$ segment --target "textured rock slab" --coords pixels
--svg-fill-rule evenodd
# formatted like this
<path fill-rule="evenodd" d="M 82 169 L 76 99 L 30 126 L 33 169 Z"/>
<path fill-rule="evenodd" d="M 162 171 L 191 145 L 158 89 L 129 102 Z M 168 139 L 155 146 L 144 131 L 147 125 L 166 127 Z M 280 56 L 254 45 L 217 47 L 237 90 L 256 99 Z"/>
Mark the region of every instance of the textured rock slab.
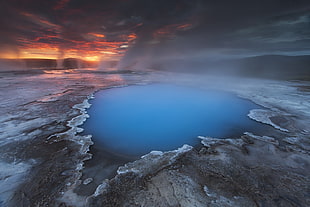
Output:
<path fill-rule="evenodd" d="M 309 156 L 303 153 L 282 151 L 276 144 L 245 135 L 242 139 L 233 140 L 229 139 L 225 140 L 208 138 L 203 139 L 207 146 L 198 152 L 192 149 L 179 152 L 175 151 L 148 155 L 139 160 L 125 166 L 117 176 L 109 181 L 105 181 L 96 194 L 88 198 L 88 206 L 185 206 L 283 206 L 310 206 L 309 191 L 310 178 L 309 174 L 310 168 Z M 154 157 L 153 161 L 147 158 Z"/>

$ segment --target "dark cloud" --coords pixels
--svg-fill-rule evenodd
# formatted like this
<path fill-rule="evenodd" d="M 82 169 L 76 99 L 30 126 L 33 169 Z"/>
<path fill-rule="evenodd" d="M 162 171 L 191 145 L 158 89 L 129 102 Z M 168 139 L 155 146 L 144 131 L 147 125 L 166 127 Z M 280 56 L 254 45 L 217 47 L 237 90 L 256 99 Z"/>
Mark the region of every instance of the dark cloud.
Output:
<path fill-rule="evenodd" d="M 176 38 L 168 40 L 166 39 L 155 45 L 150 46 L 148 43 L 141 44 L 131 50 L 123 60 L 125 65 L 131 65 L 126 62 L 139 62 L 144 67 L 162 64 L 166 62 L 190 60 L 189 61 L 205 62 L 221 59 L 229 59 L 270 54 L 301 55 L 310 54 L 310 43 L 309 39 L 310 25 L 309 17 L 310 13 L 310 3 L 305 1 L 230 1 L 229 3 L 222 1 L 211 2 L 201 1 L 198 9 L 194 10 L 193 17 L 190 19 L 194 26 L 188 31 L 179 32 Z"/>
<path fill-rule="evenodd" d="M 63 53 L 63 50 L 84 52 L 83 50 L 96 54 L 111 55 L 115 54 L 121 56 L 125 53 L 124 61 L 138 62 L 142 59 L 149 59 L 153 56 L 158 58 L 175 57 L 198 57 L 211 58 L 221 56 L 225 57 L 237 55 L 273 52 L 288 52 L 310 51 L 309 40 L 310 26 L 310 4 L 308 0 L 275 0 L 247 1 L 243 0 L 229 1 L 219 0 L 215 1 L 201 0 L 115 0 L 18 0 L 6 1 L 2 0 L 0 4 L 0 40 L 1 54 L 9 49 L 16 51 L 31 47 L 56 48 Z"/>

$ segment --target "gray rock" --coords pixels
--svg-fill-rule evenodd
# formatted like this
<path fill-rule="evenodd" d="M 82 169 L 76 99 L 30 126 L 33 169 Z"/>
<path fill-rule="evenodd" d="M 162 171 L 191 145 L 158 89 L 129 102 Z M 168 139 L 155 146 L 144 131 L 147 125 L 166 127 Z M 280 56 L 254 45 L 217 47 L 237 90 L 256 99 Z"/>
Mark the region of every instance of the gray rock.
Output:
<path fill-rule="evenodd" d="M 103 191 L 101 188 L 101 194 L 94 195 L 88 198 L 87 206 L 133 206 L 182 206 L 186 207 L 191 206 L 310 206 L 309 191 L 310 178 L 309 174 L 310 168 L 309 156 L 305 154 L 297 152 L 286 152 L 281 150 L 278 146 L 271 143 L 248 136 L 247 139 L 251 139 L 251 144 L 244 143 L 248 149 L 248 153 L 243 152 L 244 145 L 240 145 L 240 141 L 221 140 L 213 139 L 209 147 L 214 149 L 219 153 L 215 154 L 207 154 L 199 152 L 193 149 L 179 153 L 175 160 L 175 152 L 168 152 L 161 155 L 158 154 L 153 161 L 143 158 L 125 166 L 126 169 L 141 169 L 136 171 L 134 170 L 123 171 L 114 178 L 106 183 Z M 154 155 L 149 155 L 146 157 L 151 157 Z"/>

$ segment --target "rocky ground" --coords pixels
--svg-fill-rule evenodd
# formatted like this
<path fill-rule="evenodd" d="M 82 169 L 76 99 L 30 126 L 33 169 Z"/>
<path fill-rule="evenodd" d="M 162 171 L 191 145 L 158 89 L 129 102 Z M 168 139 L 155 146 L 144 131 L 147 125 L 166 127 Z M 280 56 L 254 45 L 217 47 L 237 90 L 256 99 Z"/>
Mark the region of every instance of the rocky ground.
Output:
<path fill-rule="evenodd" d="M 133 74 L 127 71 L 105 73 L 96 71 L 32 71 L 0 72 L 1 109 L 0 122 L 0 206 L 310 206 L 310 190 L 309 127 L 310 121 L 309 82 L 290 82 L 266 80 L 233 79 L 229 81 L 212 77 L 166 74 Z M 84 161 L 90 159 L 89 147 L 92 143 L 91 138 L 77 133 L 82 130 L 78 127 L 87 117 L 85 110 L 89 105 L 87 100 L 96 90 L 130 84 L 138 84 L 155 81 L 172 82 L 184 85 L 194 85 L 203 88 L 225 89 L 265 107 L 263 110 L 250 111 L 249 117 L 270 126 L 274 130 L 255 134 L 248 132 L 238 139 L 222 139 L 202 137 L 202 148 L 195 148 L 186 145 L 177 150 L 168 152 L 153 152 L 129 163 L 107 164 L 113 170 L 122 165 L 113 176 L 99 182 L 94 175 L 89 174 L 89 169 L 83 169 Z M 104 168 L 93 165 L 99 175 Z"/>
<path fill-rule="evenodd" d="M 188 146 L 172 152 L 149 154 L 142 159 L 126 165 L 120 169 L 116 177 L 102 184 L 94 195 L 88 199 L 88 206 L 220 206 L 309 206 L 309 155 L 302 153 L 281 148 L 278 143 L 272 141 L 254 138 L 250 136 L 244 136 L 240 139 L 225 139 L 203 138 L 204 147 L 198 151 Z"/>
<path fill-rule="evenodd" d="M 99 89 L 134 83 L 138 76 L 133 74 L 125 81 L 122 77 L 128 75 L 128 71 L 117 74 L 98 73 L 97 71 L 73 71 L 63 70 L 43 71 L 33 70 L 31 71 L 15 71 L 1 72 L 1 86 L 0 144 L 0 163 L 1 167 L 0 174 L 0 206 L 41 206 L 52 205 L 60 195 L 67 187 L 69 182 L 74 182 L 80 176 L 78 172 L 83 160 L 89 159 L 88 148 L 91 143 L 88 137 L 76 136 L 78 129 L 76 125 L 81 124 L 86 117 L 82 110 L 88 105 L 83 103 L 93 93 Z"/>

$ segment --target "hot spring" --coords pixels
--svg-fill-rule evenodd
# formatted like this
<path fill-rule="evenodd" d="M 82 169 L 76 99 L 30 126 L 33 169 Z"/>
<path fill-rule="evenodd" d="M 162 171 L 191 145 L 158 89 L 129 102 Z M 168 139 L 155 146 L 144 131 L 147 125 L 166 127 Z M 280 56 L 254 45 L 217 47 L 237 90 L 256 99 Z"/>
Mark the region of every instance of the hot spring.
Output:
<path fill-rule="evenodd" d="M 141 86 L 132 86 L 108 89 L 97 92 L 94 99 L 90 101 L 92 105 L 88 111 L 90 118 L 86 120 L 83 126 L 86 134 L 92 134 L 95 145 L 103 147 L 105 150 L 122 155 L 141 155 L 149 152 L 153 150 L 159 150 L 163 151 L 176 149 L 184 144 L 195 145 L 201 141 L 196 137 L 200 135 L 220 138 L 238 136 L 242 135 L 244 131 L 250 130 L 258 124 L 247 117 L 249 110 L 260 107 L 251 102 L 240 98 L 232 94 L 216 91 L 210 91 L 187 87 L 164 84 L 153 84 Z"/>

